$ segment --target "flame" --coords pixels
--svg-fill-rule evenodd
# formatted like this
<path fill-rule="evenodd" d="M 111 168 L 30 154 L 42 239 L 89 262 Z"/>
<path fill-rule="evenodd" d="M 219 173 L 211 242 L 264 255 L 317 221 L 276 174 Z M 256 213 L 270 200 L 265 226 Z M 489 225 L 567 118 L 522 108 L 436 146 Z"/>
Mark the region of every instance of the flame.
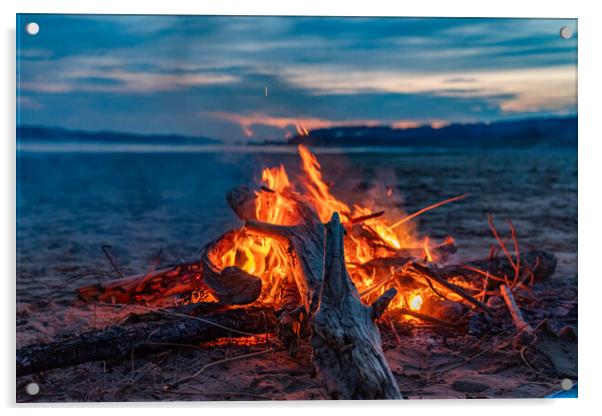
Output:
<path fill-rule="evenodd" d="M 277 192 L 281 192 L 288 187 L 290 187 L 290 182 L 287 174 L 283 165 L 282 164 L 277 168 L 265 168 L 262 173 L 262 182 L 265 183 L 268 188 Z"/>
<path fill-rule="evenodd" d="M 348 205 L 338 200 L 330 193 L 328 185 L 322 180 L 321 167 L 315 156 L 311 153 L 307 147 L 299 145 L 298 150 L 302 160 L 302 167 L 307 177 L 303 179 L 303 183 L 308 191 L 320 218 L 324 222 L 328 222 L 334 212 L 338 212 L 342 222 L 348 222 L 350 210 Z"/>
<path fill-rule="evenodd" d="M 257 192 L 256 207 L 256 216 L 258 220 L 275 224 L 286 225 L 285 214 L 294 207 L 294 204 L 281 194 L 283 191 L 291 186 L 288 176 L 283 165 L 280 165 L 279 168 L 265 168 L 262 173 L 262 183 L 275 193 Z"/>
<path fill-rule="evenodd" d="M 426 260 L 430 263 L 434 262 L 433 261 L 433 257 L 429 248 L 430 239 L 427 235 L 424 239 L 424 241 L 423 246 Z"/>
<path fill-rule="evenodd" d="M 408 306 L 410 310 L 415 311 L 419 311 L 422 305 L 423 300 L 421 295 L 417 294 L 411 294 L 408 301 Z"/>
<path fill-rule="evenodd" d="M 329 187 L 322 178 L 321 167 L 315 155 L 311 153 L 307 147 L 300 145 L 298 148 L 302 161 L 302 166 L 306 176 L 303 180 L 304 185 L 307 190 L 315 208 L 323 222 L 327 222 L 331 217 L 334 212 L 338 212 L 343 223 L 349 222 L 350 218 L 373 214 L 373 210 L 356 204 L 352 213 L 347 204 L 339 200 L 331 194 Z M 381 218 L 373 218 L 364 222 L 373 229 L 386 244 L 395 249 L 401 249 L 403 246 L 403 241 L 408 239 L 407 233 L 402 230 L 397 232 Z"/>
<path fill-rule="evenodd" d="M 274 301 L 282 282 L 290 276 L 290 267 L 285 249 L 279 241 L 269 237 L 250 236 L 242 231 L 235 237 L 233 246 L 222 255 L 220 267 L 237 266 L 243 270 L 262 279 L 264 290 L 259 300 L 263 303 L 270 304 Z M 258 220 L 271 223 L 285 225 L 291 225 L 287 215 L 294 207 L 294 203 L 281 193 L 292 186 L 283 164 L 278 167 L 264 169 L 261 176 L 261 182 L 269 191 L 256 192 L 256 216 Z"/>
<path fill-rule="evenodd" d="M 261 174 L 261 183 L 264 188 L 256 193 L 255 207 L 257 220 L 280 225 L 294 225 L 291 213 L 295 212 L 295 203 L 287 197 L 290 191 L 299 192 L 303 189 L 303 195 L 316 211 L 323 222 L 328 222 L 334 212 L 338 212 L 345 227 L 352 227 L 351 218 L 365 217 L 364 226 L 378 235 L 382 242 L 381 246 L 387 247 L 388 252 L 405 249 L 424 251 L 424 257 L 431 263 L 436 255 L 432 252 L 440 246 L 431 243 L 430 238 L 419 239 L 405 227 L 399 227 L 399 222 L 393 222 L 400 217 L 389 219 L 365 205 L 355 204 L 353 208 L 333 195 L 322 175 L 321 166 L 316 157 L 307 147 L 301 145 L 298 149 L 301 160 L 302 173 L 299 178 L 299 183 L 293 183 L 283 165 L 264 168 Z M 249 236 L 243 229 L 234 238 L 232 247 L 223 254 L 216 265 L 220 267 L 237 266 L 249 273 L 261 278 L 263 290 L 258 302 L 265 304 L 273 304 L 276 300 L 283 283 L 292 276 L 292 266 L 284 246 L 278 240 L 268 237 Z M 379 257 L 378 250 L 371 242 L 350 232 L 345 237 L 346 264 L 351 277 L 365 302 L 369 303 L 395 283 L 395 271 L 391 268 L 390 276 L 378 276 L 358 266 Z M 414 311 L 420 310 L 425 293 L 414 292 L 396 297 L 390 308 L 408 308 Z M 390 196 L 392 192 L 390 187 L 385 193 Z"/>

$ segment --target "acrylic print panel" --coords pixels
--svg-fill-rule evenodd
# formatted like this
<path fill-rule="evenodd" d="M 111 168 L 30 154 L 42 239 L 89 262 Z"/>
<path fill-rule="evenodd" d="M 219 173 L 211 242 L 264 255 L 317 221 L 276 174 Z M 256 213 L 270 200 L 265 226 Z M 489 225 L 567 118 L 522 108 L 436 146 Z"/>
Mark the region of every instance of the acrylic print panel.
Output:
<path fill-rule="evenodd" d="M 577 116 L 576 79 L 577 20 L 517 19 L 40 15 L 18 15 L 17 46 L 17 314 L 16 389 L 18 402 L 225 400 L 288 400 L 576 397 L 577 391 Z"/>

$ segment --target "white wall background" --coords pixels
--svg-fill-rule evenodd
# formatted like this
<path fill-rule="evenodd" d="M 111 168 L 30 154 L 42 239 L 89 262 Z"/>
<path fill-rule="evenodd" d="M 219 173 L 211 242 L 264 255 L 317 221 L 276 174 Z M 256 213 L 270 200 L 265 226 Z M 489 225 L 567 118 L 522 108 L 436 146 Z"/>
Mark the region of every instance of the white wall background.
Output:
<path fill-rule="evenodd" d="M 304 415 L 319 412 L 335 412 L 350 415 L 382 414 L 401 416 L 501 415 L 508 416 L 526 413 L 552 415 L 600 414 L 602 391 L 601 325 L 599 320 L 602 315 L 602 274 L 599 260 L 602 256 L 602 199 L 601 195 L 602 165 L 600 121 L 602 117 L 600 80 L 602 72 L 600 53 L 602 19 L 594 1 L 554 0 L 531 2 L 524 0 L 482 1 L 460 0 L 447 1 L 421 0 L 413 2 L 332 0 L 281 1 L 255 0 L 187 1 L 182 0 L 4 0 L 0 2 L 2 27 L 2 53 L 0 61 L 2 92 L 0 115 L 2 123 L 0 175 L 1 199 L 0 276 L 2 286 L 0 301 L 3 336 L 0 342 L 2 364 L 0 377 L 2 401 L 10 413 L 81 414 L 85 406 L 87 415 L 142 413 L 149 416 L 178 412 L 246 416 L 259 414 Z M 15 16 L 16 12 L 158 14 L 245 14 L 382 16 L 535 17 L 579 18 L 579 306 L 580 310 L 579 353 L 579 400 L 528 400 L 418 401 L 398 403 L 366 402 L 359 403 L 315 402 L 248 403 L 186 403 L 55 405 L 48 410 L 39 405 L 15 405 L 15 227 Z"/>

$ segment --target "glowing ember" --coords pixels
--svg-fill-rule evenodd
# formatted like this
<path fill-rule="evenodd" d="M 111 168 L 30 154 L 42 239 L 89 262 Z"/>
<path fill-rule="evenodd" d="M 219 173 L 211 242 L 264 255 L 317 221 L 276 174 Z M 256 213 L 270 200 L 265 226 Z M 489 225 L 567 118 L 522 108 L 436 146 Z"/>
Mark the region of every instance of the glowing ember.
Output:
<path fill-rule="evenodd" d="M 217 347 L 248 346 L 253 346 L 262 345 L 266 343 L 266 335 L 255 335 L 257 336 L 237 337 L 226 337 L 218 338 L 214 340 L 206 342 L 201 343 L 200 347 L 204 348 Z"/>
<path fill-rule="evenodd" d="M 412 294 L 409 298 L 408 303 L 409 308 L 413 311 L 419 311 L 422 305 L 423 300 L 421 295 L 416 294 Z"/>

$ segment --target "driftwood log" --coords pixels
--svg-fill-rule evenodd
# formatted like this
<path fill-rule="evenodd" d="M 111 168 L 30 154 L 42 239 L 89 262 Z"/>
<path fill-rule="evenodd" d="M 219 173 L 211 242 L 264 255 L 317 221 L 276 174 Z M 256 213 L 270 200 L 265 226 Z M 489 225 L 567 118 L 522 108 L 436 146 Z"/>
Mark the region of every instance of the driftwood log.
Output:
<path fill-rule="evenodd" d="M 146 322 L 123 326 L 113 326 L 102 330 L 92 331 L 73 338 L 46 344 L 34 344 L 17 350 L 16 361 L 16 376 L 21 376 L 57 368 L 69 367 L 87 362 L 107 360 L 120 361 L 157 352 L 182 345 L 194 345 L 224 337 L 238 337 L 256 333 L 261 334 L 266 331 L 273 332 L 276 328 L 276 318 L 272 309 L 251 307 L 227 310 L 198 317 L 173 317 L 165 320 Z"/>
<path fill-rule="evenodd" d="M 388 290 L 370 306 L 364 305 L 361 301 L 357 290 L 350 278 L 346 269 L 343 242 L 344 229 L 340 222 L 338 214 L 335 213 L 327 226 L 324 282 L 320 297 L 320 305 L 313 318 L 311 343 L 314 353 L 314 361 L 324 379 L 327 390 L 333 399 L 402 399 L 399 389 L 382 350 L 380 334 L 374 320 L 379 318 L 397 292 L 394 288 Z"/>
<path fill-rule="evenodd" d="M 237 188 L 229 193 L 228 201 L 237 215 L 245 221 L 244 229 L 248 232 L 273 238 L 281 242 L 289 256 L 289 263 L 312 330 L 311 343 L 313 350 L 313 361 L 320 374 L 331 397 L 337 399 L 401 399 L 401 394 L 382 350 L 379 330 L 374 322 L 384 311 L 396 293 L 395 289 L 388 290 L 370 306 L 363 305 L 356 289 L 347 272 L 344 253 L 344 228 L 337 213 L 333 214 L 331 221 L 325 227 L 316 212 L 299 194 L 286 190 L 282 194 L 288 201 L 293 202 L 287 222 L 294 225 L 276 225 L 256 220 L 256 210 L 253 204 L 255 192 L 247 188 Z"/>

